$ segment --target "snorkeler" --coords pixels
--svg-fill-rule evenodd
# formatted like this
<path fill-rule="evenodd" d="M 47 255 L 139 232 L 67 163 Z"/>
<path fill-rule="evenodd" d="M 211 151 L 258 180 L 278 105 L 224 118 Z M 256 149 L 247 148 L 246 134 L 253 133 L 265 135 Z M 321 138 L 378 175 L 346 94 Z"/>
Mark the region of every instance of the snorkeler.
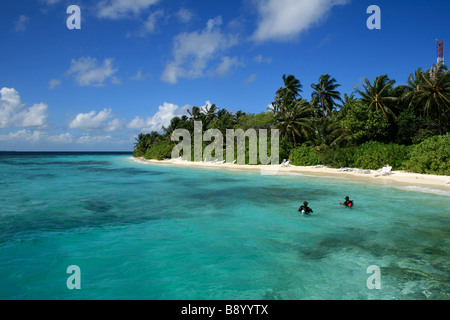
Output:
<path fill-rule="evenodd" d="M 303 214 L 307 214 L 308 215 L 314 211 L 309 207 L 308 208 L 308 203 L 306 200 L 301 207 L 297 210 Z"/>
<path fill-rule="evenodd" d="M 353 205 L 353 201 L 349 199 L 348 195 L 345 199 L 345 202 L 340 204 L 343 205 L 347 207 L 350 207 L 350 209 Z"/>

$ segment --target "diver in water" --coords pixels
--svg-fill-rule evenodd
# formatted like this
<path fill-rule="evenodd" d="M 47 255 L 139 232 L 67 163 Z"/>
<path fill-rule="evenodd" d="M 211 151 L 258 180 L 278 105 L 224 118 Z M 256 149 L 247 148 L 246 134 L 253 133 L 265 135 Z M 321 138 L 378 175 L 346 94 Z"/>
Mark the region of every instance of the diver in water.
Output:
<path fill-rule="evenodd" d="M 353 205 L 353 201 L 349 199 L 348 195 L 345 199 L 345 202 L 340 204 L 343 205 L 347 207 L 350 207 L 350 209 Z"/>
<path fill-rule="evenodd" d="M 306 200 L 301 207 L 298 209 L 298 211 L 304 214 L 307 214 L 308 215 L 314 211 L 309 207 L 308 208 L 308 203 Z"/>

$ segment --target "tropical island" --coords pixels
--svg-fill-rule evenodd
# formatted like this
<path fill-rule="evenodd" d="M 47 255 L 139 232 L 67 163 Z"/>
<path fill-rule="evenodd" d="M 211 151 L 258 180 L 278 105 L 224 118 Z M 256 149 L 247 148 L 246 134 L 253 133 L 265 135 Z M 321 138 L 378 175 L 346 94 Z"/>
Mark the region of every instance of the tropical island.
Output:
<path fill-rule="evenodd" d="M 340 86 L 332 76 L 325 74 L 320 76 L 317 83 L 310 85 L 313 90 L 309 101 L 302 96 L 303 88 L 302 82 L 293 75 L 282 75 L 283 86 L 277 90 L 273 101 L 266 112 L 251 114 L 240 111 L 234 113 L 213 104 L 204 108 L 194 107 L 188 111 L 189 115 L 172 118 L 168 127 L 163 127 L 161 132 L 142 133 L 137 137 L 133 153 L 134 157 L 155 160 L 169 159 L 176 143 L 170 140 L 176 129 L 184 129 L 193 134 L 195 121 L 201 121 L 203 133 L 209 129 L 216 129 L 225 134 L 227 129 L 268 129 L 278 129 L 280 133 L 279 150 L 279 158 L 289 162 L 292 166 L 325 166 L 331 168 L 354 168 L 376 170 L 388 164 L 397 170 L 422 174 L 429 174 L 445 176 L 450 175 L 450 136 L 449 132 L 450 100 L 450 71 L 440 62 L 427 70 L 418 69 L 408 77 L 407 85 L 395 85 L 396 81 L 385 75 L 377 76 L 373 82 L 365 78 L 363 86 L 350 94 L 342 94 L 337 90 Z M 203 142 L 203 149 L 208 145 Z"/>

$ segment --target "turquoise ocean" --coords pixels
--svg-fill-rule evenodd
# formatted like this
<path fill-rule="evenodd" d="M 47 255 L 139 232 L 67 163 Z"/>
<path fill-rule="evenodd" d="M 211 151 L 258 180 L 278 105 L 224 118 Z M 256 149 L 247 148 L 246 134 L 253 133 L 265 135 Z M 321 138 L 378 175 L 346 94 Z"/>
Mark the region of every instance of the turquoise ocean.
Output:
<path fill-rule="evenodd" d="M 383 299 L 427 299 L 446 300 L 450 298 L 450 195 L 445 192 L 438 194 L 422 192 L 413 186 L 406 189 L 301 175 L 265 176 L 256 171 L 190 168 L 139 163 L 128 154 L 74 153 L 1 153 L 0 158 L 0 299 L 83 299 L 224 300 Z M 67 267 L 79 266 L 81 290 L 69 290 Z M 372 274 L 367 272 L 370 266 L 378 266 L 380 270 L 381 289 L 369 290 L 367 281 Z M 314 211 L 310 217 L 300 215 L 297 209 L 305 199 Z M 357 204 L 349 210 L 339 205 L 347 195 Z"/>

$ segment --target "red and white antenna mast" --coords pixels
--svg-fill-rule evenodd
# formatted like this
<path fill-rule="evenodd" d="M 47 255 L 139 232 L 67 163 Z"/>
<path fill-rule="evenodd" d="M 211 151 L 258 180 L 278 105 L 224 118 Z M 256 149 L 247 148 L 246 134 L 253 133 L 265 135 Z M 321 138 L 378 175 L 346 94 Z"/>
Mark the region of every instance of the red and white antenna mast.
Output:
<path fill-rule="evenodd" d="M 444 64 L 444 41 L 441 41 L 437 40 L 437 64 Z"/>

